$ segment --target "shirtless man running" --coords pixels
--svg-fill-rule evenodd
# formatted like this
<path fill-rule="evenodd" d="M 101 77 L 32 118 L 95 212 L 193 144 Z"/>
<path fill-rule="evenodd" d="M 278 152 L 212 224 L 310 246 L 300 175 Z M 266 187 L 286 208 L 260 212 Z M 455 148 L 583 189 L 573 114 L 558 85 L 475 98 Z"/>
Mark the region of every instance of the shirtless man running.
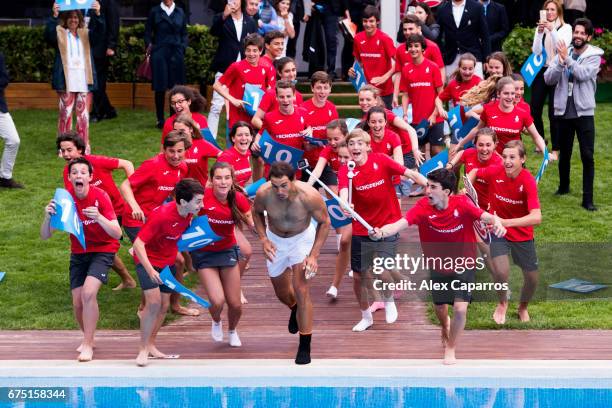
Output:
<path fill-rule="evenodd" d="M 296 364 L 310 364 L 310 348 L 312 329 L 312 305 L 310 297 L 309 279 L 316 274 L 318 266 L 317 261 L 320 251 L 329 233 L 330 221 L 325 204 L 317 191 L 306 183 L 295 180 L 295 171 L 289 163 L 277 162 L 270 167 L 269 181 L 258 190 L 254 203 L 254 220 L 257 233 L 262 242 L 268 270 L 275 292 L 279 300 L 291 309 L 291 313 L 288 325 L 289 332 L 293 334 L 300 332 L 300 338 L 298 350 L 295 360 Z M 311 223 L 311 217 L 318 222 L 316 229 Z"/>

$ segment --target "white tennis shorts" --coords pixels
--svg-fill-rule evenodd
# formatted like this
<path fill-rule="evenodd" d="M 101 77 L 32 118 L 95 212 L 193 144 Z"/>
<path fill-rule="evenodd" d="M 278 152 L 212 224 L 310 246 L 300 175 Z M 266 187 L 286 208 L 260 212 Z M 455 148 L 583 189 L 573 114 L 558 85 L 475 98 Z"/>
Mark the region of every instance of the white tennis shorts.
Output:
<path fill-rule="evenodd" d="M 306 230 L 294 236 L 286 238 L 278 236 L 269 230 L 266 231 L 268 239 L 276 246 L 276 253 L 273 261 L 266 260 L 269 276 L 273 278 L 281 275 L 287 268 L 291 268 L 294 265 L 302 263 L 309 254 L 315 241 L 316 230 L 312 222 Z"/>

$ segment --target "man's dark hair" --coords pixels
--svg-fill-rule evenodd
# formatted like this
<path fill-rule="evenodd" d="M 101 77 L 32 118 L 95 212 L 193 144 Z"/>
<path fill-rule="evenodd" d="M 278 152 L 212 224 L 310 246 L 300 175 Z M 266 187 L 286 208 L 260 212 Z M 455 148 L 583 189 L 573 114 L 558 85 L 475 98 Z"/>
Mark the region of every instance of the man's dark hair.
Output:
<path fill-rule="evenodd" d="M 420 43 L 423 51 L 424 50 L 425 50 L 427 46 L 426 43 L 424 36 L 420 34 L 410 34 L 406 39 L 406 49 L 409 49 L 409 46 L 414 43 Z"/>
<path fill-rule="evenodd" d="M 56 142 L 57 150 L 60 150 L 62 142 L 72 142 L 80 153 L 83 155 L 85 151 L 86 146 L 83 140 L 77 133 L 73 131 L 62 133 L 56 138 Z"/>
<path fill-rule="evenodd" d="M 261 51 L 263 50 L 264 44 L 264 40 L 259 34 L 255 33 L 251 33 L 246 36 L 244 40 L 244 47 L 245 51 L 248 46 L 255 46 Z"/>
<path fill-rule="evenodd" d="M 379 8 L 373 5 L 369 5 L 367 6 L 366 6 L 363 12 L 362 18 L 364 19 L 368 19 L 372 17 L 375 17 L 377 21 L 380 21 L 380 13 Z"/>
<path fill-rule="evenodd" d="M 176 202 L 180 204 L 181 199 L 187 202 L 191 201 L 196 194 L 204 194 L 204 189 L 200 182 L 192 178 L 186 178 L 179 181 L 176 185 L 174 191 L 175 198 Z"/>
<path fill-rule="evenodd" d="M 587 35 L 591 37 L 594 33 L 594 28 L 592 22 L 587 18 L 579 18 L 575 20 L 574 24 L 574 28 L 579 25 L 583 26 Z"/>
<path fill-rule="evenodd" d="M 285 162 L 277 161 L 272 164 L 270 168 L 268 180 L 272 178 L 281 178 L 286 175 L 292 182 L 295 178 L 295 170 L 290 164 Z"/>
<path fill-rule="evenodd" d="M 264 36 L 264 41 L 266 45 L 269 45 L 275 39 L 280 38 L 284 39 L 285 38 L 284 34 L 281 31 L 275 30 L 267 32 Z"/>
<path fill-rule="evenodd" d="M 87 165 L 90 176 L 93 175 L 93 167 L 89 161 L 85 158 L 83 157 L 79 157 L 74 159 L 73 159 L 69 162 L 68 167 L 68 174 L 72 173 L 71 172 L 72 167 L 77 164 L 83 164 Z"/>
<path fill-rule="evenodd" d="M 430 180 L 434 182 L 440 183 L 443 189 L 447 189 L 451 191 L 451 193 L 456 193 L 456 186 L 457 182 L 456 177 L 453 171 L 444 168 L 440 168 L 432 171 L 428 173 L 426 177 Z"/>
<path fill-rule="evenodd" d="M 405 24 L 414 24 L 418 27 L 420 27 L 424 24 L 422 22 L 416 15 L 412 14 L 406 14 L 402 20 L 402 25 Z"/>

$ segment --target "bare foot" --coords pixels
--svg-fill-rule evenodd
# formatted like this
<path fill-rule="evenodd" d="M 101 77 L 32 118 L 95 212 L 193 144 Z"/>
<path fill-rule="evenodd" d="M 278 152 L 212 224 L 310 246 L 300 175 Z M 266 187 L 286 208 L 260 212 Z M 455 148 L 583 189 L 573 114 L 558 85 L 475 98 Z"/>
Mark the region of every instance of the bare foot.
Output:
<path fill-rule="evenodd" d="M 144 311 L 142 311 L 144 310 L 139 308 L 137 311 L 137 315 L 140 320 L 142 320 Z"/>
<path fill-rule="evenodd" d="M 450 328 L 451 320 L 449 316 L 447 316 L 447 322 L 441 328 L 441 336 L 442 346 L 445 347 L 448 341 L 450 332 Z"/>
<path fill-rule="evenodd" d="M 154 346 L 149 346 L 148 351 L 149 349 L 149 355 L 155 358 L 163 359 L 166 358 L 166 354 L 165 354 L 160 351 Z"/>
<path fill-rule="evenodd" d="M 244 295 L 241 289 L 241 304 L 248 304 L 248 300 L 247 299 Z"/>
<path fill-rule="evenodd" d="M 200 311 L 198 309 L 188 308 L 182 306 L 178 306 L 180 307 L 173 309 L 173 313 L 188 316 L 198 316 L 200 315 Z"/>
<path fill-rule="evenodd" d="M 530 317 L 528 311 L 526 307 L 522 308 L 519 308 L 518 313 L 519 318 L 521 322 L 528 322 L 530 321 Z"/>
<path fill-rule="evenodd" d="M 78 361 L 81 362 L 87 362 L 92 360 L 93 358 L 93 349 L 91 346 L 82 344 L 81 351 L 79 356 L 78 357 Z"/>
<path fill-rule="evenodd" d="M 498 304 L 494 312 L 493 317 L 494 321 L 498 324 L 505 324 L 506 320 L 506 314 L 508 306 L 508 302 L 504 302 Z"/>
<path fill-rule="evenodd" d="M 76 351 L 80 353 L 83 349 L 84 345 L 84 343 L 82 343 L 77 347 Z M 94 349 L 96 348 L 95 343 L 92 345 L 93 350 Z"/>
<path fill-rule="evenodd" d="M 118 291 L 124 289 L 129 289 L 136 288 L 136 282 L 132 279 L 126 282 L 121 282 L 119 285 L 112 289 L 114 291 Z"/>
<path fill-rule="evenodd" d="M 455 349 L 447 346 L 445 349 L 444 356 L 443 364 L 446 365 L 453 365 L 457 363 L 455 356 Z"/>
<path fill-rule="evenodd" d="M 250 264 L 248 261 L 245 266 L 245 271 L 248 271 L 250 268 Z"/>
<path fill-rule="evenodd" d="M 140 351 L 136 359 L 136 364 L 141 367 L 143 367 L 147 365 L 148 361 L 148 354 L 149 354 L 148 350 L 144 349 L 145 350 L 140 350 Z"/>

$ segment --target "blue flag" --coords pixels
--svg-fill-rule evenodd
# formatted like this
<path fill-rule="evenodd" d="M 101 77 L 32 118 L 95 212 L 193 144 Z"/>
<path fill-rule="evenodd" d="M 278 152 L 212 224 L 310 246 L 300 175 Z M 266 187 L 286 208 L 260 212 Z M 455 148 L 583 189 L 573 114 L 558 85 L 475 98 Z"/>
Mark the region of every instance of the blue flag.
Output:
<path fill-rule="evenodd" d="M 543 160 L 540 166 L 537 174 L 535 178 L 537 184 L 539 182 L 543 175 L 545 170 L 549 163 L 549 153 L 547 148 L 545 148 L 543 154 Z"/>
<path fill-rule="evenodd" d="M 5 272 L 0 272 L 0 282 L 4 279 L 5 275 Z"/>
<path fill-rule="evenodd" d="M 208 216 L 200 216 L 195 218 L 188 229 L 183 233 L 177 244 L 179 251 L 192 251 L 206 246 L 221 239 L 221 237 L 217 236 L 212 230 L 208 222 Z"/>
<path fill-rule="evenodd" d="M 344 214 L 340 205 L 336 199 L 332 198 L 325 201 L 330 218 L 331 222 L 333 228 L 338 228 L 352 223 L 352 219 Z"/>
<path fill-rule="evenodd" d="M 302 158 L 304 151 L 277 142 L 271 138 L 267 131 L 264 131 L 259 141 L 259 145 L 261 148 L 261 156 L 267 164 L 271 164 L 277 161 L 281 161 L 289 163 L 296 169 L 298 168 L 298 163 Z"/>
<path fill-rule="evenodd" d="M 462 126 L 456 136 L 458 141 L 459 141 L 466 137 L 472 129 L 478 125 L 479 121 L 478 119 L 471 117 L 462 125 Z M 472 146 L 473 146 L 473 142 L 471 142 L 466 145 L 464 145 L 464 149 L 466 149 Z"/>
<path fill-rule="evenodd" d="M 249 198 L 255 197 L 257 191 L 262 185 L 266 183 L 266 179 L 264 178 L 260 178 L 260 179 L 246 187 L 245 189 L 247 194 Z"/>
<path fill-rule="evenodd" d="M 432 171 L 440 168 L 444 168 L 448 162 L 448 149 L 445 149 L 433 157 L 429 160 L 422 164 L 419 170 L 422 175 L 427 176 L 428 173 Z"/>
<path fill-rule="evenodd" d="M 168 266 L 166 266 L 160 273 L 160 277 L 164 284 L 164 285 L 188 299 L 199 304 L 205 308 L 209 308 L 211 303 L 200 297 L 177 281 L 175 277 L 172 274 Z"/>
<path fill-rule="evenodd" d="M 201 132 L 202 136 L 205 140 L 219 149 L 223 151 L 217 143 L 209 128 L 203 128 L 205 129 L 201 129 Z"/>
<path fill-rule="evenodd" d="M 582 293 L 587 293 L 602 289 L 607 287 L 607 285 L 597 284 L 592 282 L 586 281 L 579 279 L 574 278 L 558 283 L 549 285 L 549 287 L 573 292 Z"/>
<path fill-rule="evenodd" d="M 417 135 L 418 140 L 421 141 L 426 137 L 429 129 L 429 121 L 426 119 L 424 119 L 420 122 L 419 122 L 415 128 Z"/>
<path fill-rule="evenodd" d="M 244 88 L 243 101 L 249 103 L 245 106 L 245 110 L 250 116 L 254 116 L 257 110 L 265 92 L 260 86 L 255 85 L 246 83 Z"/>
<path fill-rule="evenodd" d="M 452 109 L 448 111 L 448 123 L 452 133 L 456 139 L 460 130 L 463 125 L 460 112 L 461 106 L 457 105 Z"/>
<path fill-rule="evenodd" d="M 353 85 L 356 91 L 359 91 L 363 86 L 367 84 L 366 78 L 362 67 L 359 63 L 360 62 L 355 61 L 352 68 L 353 68 L 355 72 L 355 76 L 354 78 L 350 78 L 350 81 Z"/>
<path fill-rule="evenodd" d="M 356 129 L 355 128 L 361 121 L 355 118 L 347 118 L 345 121 L 345 122 L 347 126 L 349 134 L 352 130 Z"/>
<path fill-rule="evenodd" d="M 53 199 L 56 204 L 56 214 L 51 216 L 50 222 L 50 226 L 55 229 L 67 232 L 73 235 L 77 238 L 83 249 L 86 249 L 85 236 L 82 222 L 79 217 L 73 198 L 67 190 L 61 188 L 57 188 Z"/>
<path fill-rule="evenodd" d="M 56 0 L 56 3 L 58 3 L 60 11 L 76 10 L 81 9 L 91 9 L 92 7 L 93 0 Z"/>
<path fill-rule="evenodd" d="M 546 52 L 542 46 L 542 53 L 538 55 L 532 53 L 525 62 L 522 67 L 520 71 L 524 79 L 526 84 L 530 87 L 534 80 L 537 75 L 543 66 L 546 60 Z"/>
<path fill-rule="evenodd" d="M 304 138 L 309 144 L 320 147 L 324 147 L 327 145 L 328 141 L 325 139 L 321 139 L 313 137 L 307 136 L 304 137 Z"/>

